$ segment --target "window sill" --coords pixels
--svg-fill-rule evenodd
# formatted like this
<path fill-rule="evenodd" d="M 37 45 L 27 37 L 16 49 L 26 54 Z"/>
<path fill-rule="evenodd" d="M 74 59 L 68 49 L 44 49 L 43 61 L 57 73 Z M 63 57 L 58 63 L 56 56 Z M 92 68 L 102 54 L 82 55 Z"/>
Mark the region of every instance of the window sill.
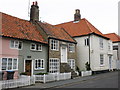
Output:
<path fill-rule="evenodd" d="M 49 49 L 52 51 L 58 51 L 60 50 Z"/>
<path fill-rule="evenodd" d="M 100 67 L 104 67 L 104 65 L 100 65 Z"/>
<path fill-rule="evenodd" d="M 75 51 L 69 51 L 69 53 L 75 53 Z"/>
<path fill-rule="evenodd" d="M 10 49 L 22 50 L 22 49 L 15 48 L 11 48 L 10 46 Z"/>
<path fill-rule="evenodd" d="M 42 50 L 30 50 L 33 51 L 38 52 L 42 52 Z"/>
<path fill-rule="evenodd" d="M 33 69 L 37 71 L 41 70 L 45 70 L 45 68 L 40 68 L 42 69 Z"/>

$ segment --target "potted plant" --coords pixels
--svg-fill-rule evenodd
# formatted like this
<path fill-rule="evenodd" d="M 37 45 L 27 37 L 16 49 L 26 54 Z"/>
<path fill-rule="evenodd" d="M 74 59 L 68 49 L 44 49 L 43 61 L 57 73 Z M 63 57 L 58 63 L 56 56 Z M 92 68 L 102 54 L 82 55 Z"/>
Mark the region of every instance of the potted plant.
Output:
<path fill-rule="evenodd" d="M 27 76 L 27 73 L 26 72 L 22 72 L 21 71 L 20 76 L 23 77 Z"/>

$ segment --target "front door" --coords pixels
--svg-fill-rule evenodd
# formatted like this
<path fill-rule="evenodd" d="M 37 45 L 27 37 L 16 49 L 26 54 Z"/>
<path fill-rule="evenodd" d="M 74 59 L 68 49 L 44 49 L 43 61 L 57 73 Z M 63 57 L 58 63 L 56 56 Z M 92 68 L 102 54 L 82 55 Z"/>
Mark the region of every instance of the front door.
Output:
<path fill-rule="evenodd" d="M 67 46 L 62 46 L 61 49 L 61 63 L 67 63 Z"/>
<path fill-rule="evenodd" d="M 32 60 L 25 60 L 25 72 L 28 73 L 26 74 L 30 76 L 31 74 L 32 62 Z"/>

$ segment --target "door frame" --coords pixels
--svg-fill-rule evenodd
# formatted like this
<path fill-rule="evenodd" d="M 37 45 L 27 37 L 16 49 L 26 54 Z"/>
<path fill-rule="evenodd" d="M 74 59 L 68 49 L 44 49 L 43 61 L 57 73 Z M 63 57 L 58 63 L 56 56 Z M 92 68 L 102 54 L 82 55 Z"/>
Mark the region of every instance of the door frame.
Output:
<path fill-rule="evenodd" d="M 61 56 L 61 63 L 68 63 L 67 57 L 68 58 L 67 54 L 68 56 L 67 51 L 67 46 L 65 45 L 61 45 L 61 51 L 60 56 L 61 54 L 60 58 Z M 62 47 L 65 47 L 66 49 L 66 62 L 62 62 Z"/>
<path fill-rule="evenodd" d="M 31 77 L 33 74 L 33 60 L 31 59 L 24 59 L 24 71 L 25 73 L 26 64 L 26 60 L 32 61 L 31 62 Z"/>

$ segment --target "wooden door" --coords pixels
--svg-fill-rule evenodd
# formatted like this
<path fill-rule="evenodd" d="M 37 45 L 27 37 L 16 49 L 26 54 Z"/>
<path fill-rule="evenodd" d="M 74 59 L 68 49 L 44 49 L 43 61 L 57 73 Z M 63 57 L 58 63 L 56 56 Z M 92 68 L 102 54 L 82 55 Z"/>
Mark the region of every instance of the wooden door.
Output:
<path fill-rule="evenodd" d="M 26 60 L 25 63 L 25 72 L 28 73 L 26 74 L 30 76 L 31 74 L 32 61 L 33 60 Z"/>

